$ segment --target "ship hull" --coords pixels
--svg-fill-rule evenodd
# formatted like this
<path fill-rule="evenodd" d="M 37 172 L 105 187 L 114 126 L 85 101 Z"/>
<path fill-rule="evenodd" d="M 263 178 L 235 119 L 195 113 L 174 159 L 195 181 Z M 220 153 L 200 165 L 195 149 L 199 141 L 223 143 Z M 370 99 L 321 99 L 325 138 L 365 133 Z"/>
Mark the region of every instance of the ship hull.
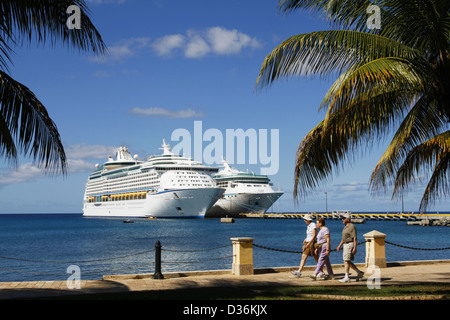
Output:
<path fill-rule="evenodd" d="M 146 199 L 140 199 L 115 201 L 99 202 L 93 203 L 85 202 L 83 209 L 83 216 L 90 217 L 139 217 L 144 218 L 148 217 L 165 218 L 204 218 L 206 213 L 217 201 L 223 194 L 224 188 L 199 188 L 197 189 L 185 189 L 169 190 L 147 195 Z"/>
<path fill-rule="evenodd" d="M 269 193 L 225 193 L 223 197 L 216 202 L 207 212 L 205 216 L 206 218 L 233 217 L 237 217 L 242 213 L 265 213 L 278 199 L 284 192 L 271 192 Z"/>

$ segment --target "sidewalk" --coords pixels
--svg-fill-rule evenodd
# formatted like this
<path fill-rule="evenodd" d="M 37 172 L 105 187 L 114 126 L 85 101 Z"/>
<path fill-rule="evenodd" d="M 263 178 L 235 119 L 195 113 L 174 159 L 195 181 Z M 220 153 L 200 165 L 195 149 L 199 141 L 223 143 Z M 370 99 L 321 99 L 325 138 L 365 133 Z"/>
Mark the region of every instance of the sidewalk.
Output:
<path fill-rule="evenodd" d="M 165 279 L 155 281 L 150 274 L 144 275 L 134 275 L 112 276 L 105 276 L 103 280 L 81 280 L 81 289 L 68 290 L 66 281 L 39 281 L 17 282 L 0 282 L 0 299 L 24 299 L 65 295 L 114 292 L 124 292 L 144 290 L 165 290 L 207 287 L 292 286 L 356 286 L 367 285 L 367 279 L 374 274 L 366 272 L 365 276 L 360 282 L 355 281 L 355 274 L 350 275 L 352 282 L 343 284 L 338 281 L 344 274 L 344 269 L 342 265 L 333 265 L 336 280 L 320 280 L 314 281 L 308 277 L 313 272 L 314 266 L 304 267 L 303 278 L 294 278 L 289 271 L 297 269 L 295 267 L 277 268 L 261 270 L 255 270 L 256 275 L 246 276 L 233 276 L 230 271 L 216 271 L 196 273 L 191 272 L 182 274 L 172 273 L 164 274 Z M 381 285 L 439 283 L 450 284 L 450 260 L 441 260 L 437 261 L 424 261 L 393 263 L 389 263 L 387 268 L 380 269 Z M 367 271 L 364 266 L 358 265 L 361 270 Z"/>

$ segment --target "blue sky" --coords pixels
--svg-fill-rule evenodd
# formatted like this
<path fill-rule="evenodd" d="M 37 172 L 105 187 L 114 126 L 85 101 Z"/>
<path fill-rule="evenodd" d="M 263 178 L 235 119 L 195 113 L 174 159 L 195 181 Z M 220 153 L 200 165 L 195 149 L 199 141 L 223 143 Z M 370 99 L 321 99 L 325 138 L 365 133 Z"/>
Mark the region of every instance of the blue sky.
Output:
<path fill-rule="evenodd" d="M 69 159 L 69 171 L 67 176 L 45 176 L 29 159 L 21 157 L 17 168 L 12 168 L 5 162 L 0 162 L 0 213 L 80 213 L 85 182 L 95 163 L 102 163 L 118 146 L 125 145 L 131 152 L 142 157 L 158 153 L 163 138 L 174 146 L 171 136 L 175 129 L 185 129 L 194 134 L 194 121 L 201 121 L 203 130 L 216 129 L 225 135 L 226 129 L 277 129 L 279 133 L 279 171 L 270 177 L 275 186 L 285 191 L 285 195 L 276 203 L 275 210 L 292 211 L 325 211 L 325 191 L 328 199 L 328 210 L 347 209 L 354 211 L 399 211 L 402 203 L 390 200 L 390 194 L 373 196 L 368 192 L 368 179 L 387 141 L 359 157 L 351 164 L 347 164 L 321 188 L 306 199 L 295 204 L 292 197 L 295 154 L 300 141 L 324 116 L 317 108 L 332 82 L 315 78 L 293 78 L 276 83 L 268 89 L 255 90 L 255 84 L 263 59 L 275 46 L 291 35 L 329 29 L 328 23 L 320 17 L 303 12 L 286 15 L 278 12 L 276 0 L 217 1 L 213 0 L 170 1 L 154 0 L 87 0 L 92 20 L 109 48 L 109 53 L 104 59 L 56 45 L 37 45 L 33 43 L 22 48 L 15 48 L 10 74 L 17 80 L 29 87 L 44 104 L 57 125 Z M 424 185 L 419 185 L 404 197 L 405 211 L 417 211 Z M 262 163 L 235 165 L 238 169 L 259 172 Z M 450 203 L 446 200 L 438 202 L 430 210 L 447 211 Z"/>

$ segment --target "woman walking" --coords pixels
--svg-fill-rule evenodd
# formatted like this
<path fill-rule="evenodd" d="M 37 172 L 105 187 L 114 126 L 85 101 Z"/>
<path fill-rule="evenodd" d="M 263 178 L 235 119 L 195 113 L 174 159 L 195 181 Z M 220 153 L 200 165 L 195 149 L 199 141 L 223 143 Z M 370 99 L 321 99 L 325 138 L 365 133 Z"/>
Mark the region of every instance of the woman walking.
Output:
<path fill-rule="evenodd" d="M 317 245 L 316 243 L 317 248 L 315 252 L 319 256 L 317 265 L 313 275 L 310 277 L 315 280 L 323 275 L 325 279 L 333 279 L 334 275 L 329 258 L 330 251 L 331 247 L 330 238 L 330 234 L 329 230 L 325 225 L 325 218 L 320 218 L 316 220 L 316 225 L 319 230 L 317 237 Z M 322 270 L 325 264 L 327 271 L 328 275 L 325 277 L 324 273 L 320 270 Z"/>
<path fill-rule="evenodd" d="M 317 263 L 319 257 L 315 254 L 314 245 L 316 238 L 317 234 L 317 230 L 316 225 L 313 221 L 311 215 L 307 214 L 303 218 L 306 224 L 307 224 L 306 237 L 303 242 L 302 255 L 300 265 L 298 270 L 290 272 L 296 277 L 301 277 L 302 275 L 301 273 L 308 257 L 309 256 L 313 256 Z"/>

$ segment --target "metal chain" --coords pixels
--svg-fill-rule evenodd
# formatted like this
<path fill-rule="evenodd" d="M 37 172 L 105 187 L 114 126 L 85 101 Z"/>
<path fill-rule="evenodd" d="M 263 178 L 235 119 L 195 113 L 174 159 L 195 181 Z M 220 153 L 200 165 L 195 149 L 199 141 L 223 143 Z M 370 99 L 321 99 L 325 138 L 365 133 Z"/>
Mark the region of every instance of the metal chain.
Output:
<path fill-rule="evenodd" d="M 110 258 L 90 260 L 80 261 L 43 261 L 0 256 L 0 259 L 15 260 L 17 261 L 43 263 L 70 264 L 94 262 L 98 262 L 119 259 L 144 254 L 155 251 L 154 249 L 137 253 L 121 256 Z M 233 255 L 210 259 L 187 261 L 163 261 L 163 263 L 171 264 L 194 263 L 198 263 L 219 260 L 225 259 L 233 257 Z M 397 244 L 387 241 L 385 243 L 396 246 L 409 249 L 426 251 L 449 250 L 450 247 L 440 248 L 418 248 Z M 130 266 L 122 268 L 99 271 L 83 272 L 85 274 L 97 274 L 114 271 L 138 268 L 150 265 L 148 263 L 140 266 Z M 201 252 L 215 250 L 228 247 L 232 244 L 227 244 L 227 245 L 218 247 L 198 250 L 183 250 L 161 249 L 163 250 L 173 252 Z M 67 273 L 50 273 L 14 270 L 0 268 L 2 271 L 34 274 L 49 275 L 67 275 Z M 300 251 L 296 251 L 272 248 L 253 243 L 253 246 L 264 249 L 281 252 L 300 254 L 304 252 Z M 357 246 L 366 242 L 368 241 L 361 241 Z M 338 250 L 336 249 L 332 249 L 331 252 Z"/>
<path fill-rule="evenodd" d="M 450 248 L 450 247 L 442 248 L 418 248 L 406 246 L 393 243 L 386 241 L 385 242 L 385 243 L 396 246 L 409 249 L 418 250 L 427 251 L 444 250 L 449 250 Z"/>
<path fill-rule="evenodd" d="M 253 246 L 269 250 L 282 252 L 289 253 L 294 253 L 299 254 L 304 253 L 301 251 L 294 251 L 282 249 L 277 249 L 264 246 L 258 245 L 253 243 Z M 357 243 L 357 246 L 366 242 L 367 241 L 363 241 L 359 243 Z M 337 251 L 337 249 L 333 249 L 329 251 L 332 252 Z"/>
<path fill-rule="evenodd" d="M 207 259 L 203 260 L 191 261 L 162 261 L 162 263 L 175 264 L 180 263 L 196 263 L 212 261 L 225 259 L 233 257 L 233 255 L 229 255 L 231 256 L 226 256 L 218 258 Z"/>
<path fill-rule="evenodd" d="M 96 262 L 112 260 L 125 258 L 129 257 L 143 254 L 155 251 L 155 249 L 151 249 L 153 250 L 149 250 L 137 253 L 121 256 L 109 258 L 91 260 L 77 261 L 49 261 L 35 260 L 16 258 L 1 256 L 0 255 L 0 259 L 4 259 L 11 260 L 26 262 L 43 263 L 67 264 L 87 263 L 92 262 Z"/>
<path fill-rule="evenodd" d="M 290 253 L 294 253 L 299 254 L 303 252 L 301 251 L 293 251 L 281 249 L 277 249 L 264 246 L 258 245 L 254 243 L 253 242 L 253 246 L 258 247 L 264 249 L 275 251 Z"/>
<path fill-rule="evenodd" d="M 166 249 L 163 247 L 160 249 L 164 251 L 177 252 L 201 252 L 214 250 L 223 248 L 231 246 L 233 244 L 229 244 L 222 246 L 218 247 L 205 249 L 195 250 L 180 250 Z"/>

